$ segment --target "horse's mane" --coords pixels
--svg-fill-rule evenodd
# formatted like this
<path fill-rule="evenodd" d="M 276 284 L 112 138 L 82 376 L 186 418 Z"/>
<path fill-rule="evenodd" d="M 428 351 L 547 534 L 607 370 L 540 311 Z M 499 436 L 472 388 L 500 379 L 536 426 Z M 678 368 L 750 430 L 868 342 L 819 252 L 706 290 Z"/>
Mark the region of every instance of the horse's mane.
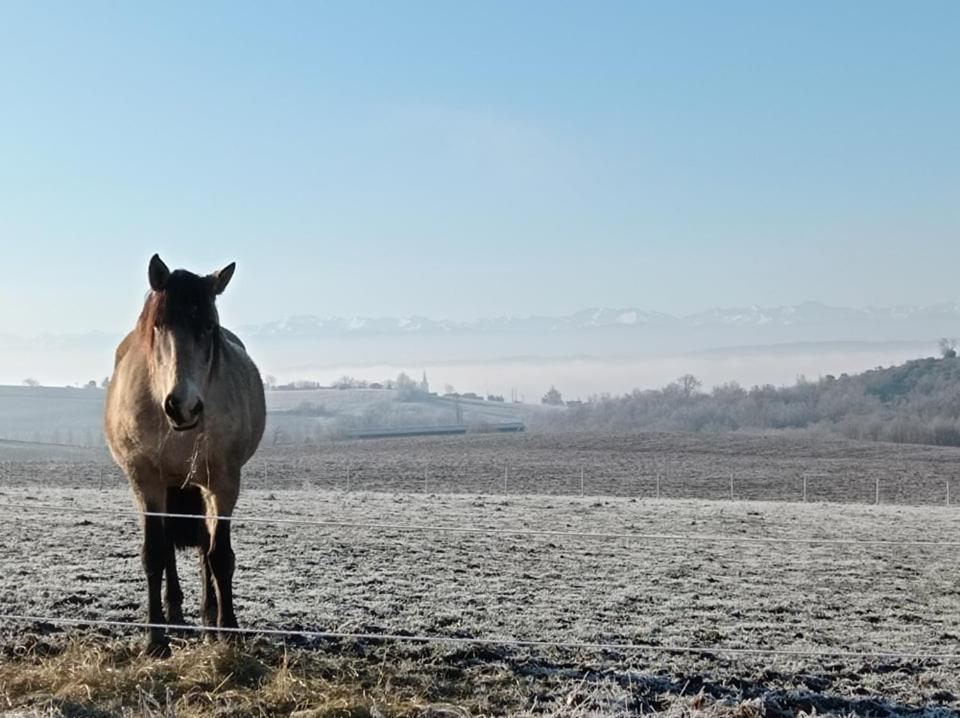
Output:
<path fill-rule="evenodd" d="M 152 347 L 154 332 L 151 330 L 158 325 L 158 318 L 164 299 L 161 292 L 150 291 L 146 298 L 136 325 L 136 333 L 144 344 L 149 347 Z"/>
<path fill-rule="evenodd" d="M 137 323 L 136 332 L 141 342 L 149 349 L 153 348 L 154 328 L 175 328 L 184 330 L 194 337 L 199 339 L 206 330 L 213 331 L 213 368 L 216 368 L 221 352 L 222 337 L 210 277 L 202 277 L 185 270 L 176 270 L 171 273 L 162 291 L 149 291 Z"/>

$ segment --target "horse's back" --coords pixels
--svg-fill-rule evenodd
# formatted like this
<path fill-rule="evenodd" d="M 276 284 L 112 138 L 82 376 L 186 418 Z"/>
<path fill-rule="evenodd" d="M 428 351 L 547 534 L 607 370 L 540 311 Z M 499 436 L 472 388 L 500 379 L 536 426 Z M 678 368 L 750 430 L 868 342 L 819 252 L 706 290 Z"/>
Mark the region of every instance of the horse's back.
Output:
<path fill-rule="evenodd" d="M 244 343 L 231 330 L 221 327 L 220 329 L 224 344 L 223 348 L 224 360 L 222 366 L 225 392 L 224 399 L 232 405 L 232 413 L 237 418 L 243 418 L 238 428 L 243 436 L 245 462 L 255 452 L 261 440 L 265 428 L 266 414 L 265 394 L 261 377 L 256 365 L 247 353 Z"/>

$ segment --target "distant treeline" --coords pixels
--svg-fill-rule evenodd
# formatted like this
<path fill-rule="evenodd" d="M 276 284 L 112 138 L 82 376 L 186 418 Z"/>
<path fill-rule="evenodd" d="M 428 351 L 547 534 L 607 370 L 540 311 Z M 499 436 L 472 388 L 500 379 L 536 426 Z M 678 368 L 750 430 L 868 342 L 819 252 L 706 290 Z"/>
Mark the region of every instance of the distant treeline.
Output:
<path fill-rule="evenodd" d="M 733 382 L 705 392 L 695 377 L 687 375 L 659 390 L 637 390 L 622 396 L 599 395 L 584 403 L 571 405 L 564 411 L 543 413 L 540 417 L 541 429 L 558 428 L 602 430 L 642 430 L 712 432 L 736 430 L 820 429 L 838 433 L 849 438 L 908 443 L 960 446 L 960 359 L 949 355 L 941 359 L 919 359 L 899 366 L 875 369 L 858 375 L 827 376 L 813 382 L 802 378 L 793 386 L 779 388 L 769 385 L 746 389 Z"/>

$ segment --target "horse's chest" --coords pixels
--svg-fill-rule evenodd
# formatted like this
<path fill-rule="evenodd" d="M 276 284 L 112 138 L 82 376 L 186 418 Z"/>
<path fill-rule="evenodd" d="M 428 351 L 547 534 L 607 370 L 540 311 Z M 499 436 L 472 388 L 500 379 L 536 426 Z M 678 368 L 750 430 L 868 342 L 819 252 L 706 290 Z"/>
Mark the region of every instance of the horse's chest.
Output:
<path fill-rule="evenodd" d="M 200 445 L 202 440 L 198 438 L 188 441 L 171 440 L 158 452 L 158 462 L 164 473 L 176 476 L 185 476 L 191 472 L 196 473 L 204 468 L 206 456 Z"/>
<path fill-rule="evenodd" d="M 158 467 L 164 476 L 168 477 L 171 484 L 181 483 L 191 475 L 203 471 L 208 463 L 208 448 L 203 435 L 193 432 L 182 434 L 173 431 L 167 427 L 161 427 L 154 431 L 149 424 L 134 424 L 129 426 L 124 434 L 124 442 L 128 463 Z"/>

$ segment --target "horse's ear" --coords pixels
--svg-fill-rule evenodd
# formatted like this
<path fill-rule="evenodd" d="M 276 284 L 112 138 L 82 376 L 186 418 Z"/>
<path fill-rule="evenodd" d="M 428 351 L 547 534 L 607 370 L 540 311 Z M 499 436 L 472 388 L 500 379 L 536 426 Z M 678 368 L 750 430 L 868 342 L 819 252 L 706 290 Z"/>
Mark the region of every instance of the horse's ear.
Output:
<path fill-rule="evenodd" d="M 219 295 L 225 290 L 233 275 L 237 264 L 233 262 L 222 269 L 214 272 L 211 276 L 213 280 L 213 291 L 214 295 Z"/>
<path fill-rule="evenodd" d="M 170 275 L 170 271 L 166 264 L 161 260 L 158 254 L 154 254 L 150 261 L 148 273 L 150 285 L 153 290 L 159 292 L 164 290 Z"/>

